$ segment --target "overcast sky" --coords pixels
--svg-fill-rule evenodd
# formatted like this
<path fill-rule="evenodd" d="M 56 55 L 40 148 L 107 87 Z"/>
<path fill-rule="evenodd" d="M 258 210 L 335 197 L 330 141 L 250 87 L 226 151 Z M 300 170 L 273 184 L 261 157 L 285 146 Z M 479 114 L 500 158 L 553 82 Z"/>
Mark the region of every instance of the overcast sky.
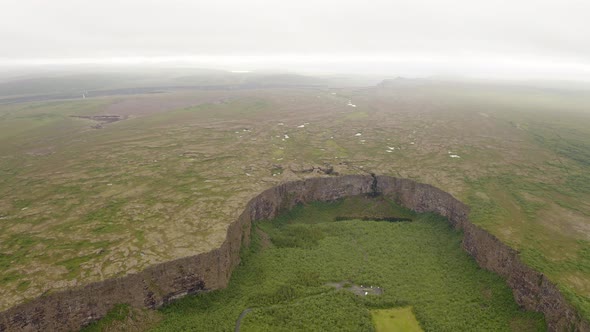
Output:
<path fill-rule="evenodd" d="M 167 0 L 4 0 L 0 7 L 0 63 L 9 66 L 25 64 L 106 62 L 124 64 L 142 62 L 179 62 L 239 69 L 250 69 L 268 66 L 320 71 L 381 72 L 415 75 L 520 76 L 572 79 L 590 79 L 590 0 L 497 0 L 489 1 L 467 0 L 413 0 L 409 1 L 385 0 Z"/>

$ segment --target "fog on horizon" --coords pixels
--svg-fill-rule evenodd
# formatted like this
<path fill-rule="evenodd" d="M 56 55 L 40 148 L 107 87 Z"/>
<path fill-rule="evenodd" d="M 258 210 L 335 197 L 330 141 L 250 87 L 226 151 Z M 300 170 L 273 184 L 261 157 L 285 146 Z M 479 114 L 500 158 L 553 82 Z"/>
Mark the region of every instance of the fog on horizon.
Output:
<path fill-rule="evenodd" d="M 4 5 L 0 17 L 0 69 L 9 70 L 25 67 L 42 69 L 51 66 L 83 65 L 148 66 L 187 66 L 239 70 L 278 69 L 310 73 L 339 73 L 400 75 L 414 77 L 444 76 L 513 79 L 549 79 L 590 81 L 590 22 L 587 18 L 590 8 L 590 2 L 575 0 L 470 1 L 466 0 L 368 1 L 305 0 L 287 1 L 253 0 L 190 1 L 186 0 L 150 1 L 141 0 L 80 2 L 71 0 L 23 0 Z"/>

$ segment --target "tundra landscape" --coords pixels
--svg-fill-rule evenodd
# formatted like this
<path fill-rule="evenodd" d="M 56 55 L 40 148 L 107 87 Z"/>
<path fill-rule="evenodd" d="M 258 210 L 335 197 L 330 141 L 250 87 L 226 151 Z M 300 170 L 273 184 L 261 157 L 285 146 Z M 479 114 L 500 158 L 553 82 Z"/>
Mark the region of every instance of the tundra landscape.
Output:
<path fill-rule="evenodd" d="M 0 332 L 101 332 L 130 331 L 261 332 L 358 331 L 384 332 L 507 331 L 590 332 L 590 2 L 585 0 L 530 0 L 508 1 L 470 0 L 306 0 L 126 1 L 21 0 L 2 3 L 0 16 Z"/>
<path fill-rule="evenodd" d="M 382 175 L 410 179 L 438 187 L 469 206 L 469 220 L 517 251 L 522 262 L 549 278 L 585 321 L 590 317 L 590 88 L 528 82 L 313 76 L 284 73 L 235 73 L 220 71 L 167 71 L 162 74 L 71 74 L 42 79 L 6 79 L 0 83 L 0 306 L 2 310 L 64 290 L 143 271 L 150 266 L 214 250 L 224 243 L 229 225 L 239 217 L 249 200 L 264 190 L 289 181 L 346 175 Z M 452 230 L 441 216 L 413 213 L 385 199 L 356 197 L 329 203 L 308 203 L 272 220 L 253 223 L 250 246 L 242 249 L 242 259 L 226 289 L 194 294 L 155 311 L 122 304 L 87 329 L 126 330 L 185 330 L 206 325 L 208 330 L 232 330 L 239 318 L 244 331 L 311 330 L 372 330 L 384 324 L 409 324 L 427 331 L 474 330 L 538 331 L 546 329 L 544 315 L 520 309 L 504 279 L 481 268 L 461 248 L 462 231 Z M 408 317 L 404 322 L 382 322 L 391 316 Z M 297 325 L 300 316 L 310 317 Z"/>

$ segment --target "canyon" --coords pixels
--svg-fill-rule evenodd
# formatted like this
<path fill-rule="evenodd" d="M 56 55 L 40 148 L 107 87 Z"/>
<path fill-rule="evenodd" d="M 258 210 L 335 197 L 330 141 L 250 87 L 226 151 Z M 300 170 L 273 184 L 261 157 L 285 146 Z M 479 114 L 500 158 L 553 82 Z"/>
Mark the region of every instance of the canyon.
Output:
<path fill-rule="evenodd" d="M 326 176 L 284 183 L 266 190 L 250 200 L 237 220 L 228 226 L 226 239 L 218 249 L 152 266 L 140 272 L 89 284 L 83 287 L 49 293 L 0 313 L 0 331 L 65 331 L 76 330 L 102 317 L 117 304 L 124 303 L 134 306 L 155 309 L 185 295 L 227 287 L 233 270 L 240 262 L 241 247 L 250 245 L 250 235 L 252 223 L 258 220 L 272 219 L 280 213 L 297 205 L 317 201 L 331 201 L 354 195 L 382 195 L 416 212 L 432 212 L 444 216 L 454 228 L 463 232 L 462 248 L 473 257 L 479 266 L 502 276 L 512 290 L 516 302 L 525 309 L 544 313 L 549 331 L 590 331 L 590 325 L 563 296 L 555 285 L 546 276 L 524 264 L 520 259 L 517 251 L 504 244 L 487 231 L 472 223 L 468 218 L 469 208 L 451 195 L 435 187 L 411 180 L 371 174 L 365 175 Z"/>

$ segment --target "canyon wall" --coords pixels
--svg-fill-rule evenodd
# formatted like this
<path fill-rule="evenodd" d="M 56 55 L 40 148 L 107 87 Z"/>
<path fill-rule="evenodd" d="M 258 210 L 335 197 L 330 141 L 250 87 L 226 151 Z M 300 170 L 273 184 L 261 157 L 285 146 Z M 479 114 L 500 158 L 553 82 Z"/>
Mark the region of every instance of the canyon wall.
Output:
<path fill-rule="evenodd" d="M 521 261 L 516 251 L 503 243 L 490 233 L 475 225 L 468 218 L 468 207 L 448 193 L 430 185 L 418 183 L 412 180 L 395 178 L 384 176 L 377 176 L 377 191 L 382 194 L 393 199 L 398 203 L 417 212 L 434 212 L 448 218 L 451 225 L 464 233 L 462 246 L 476 261 L 480 267 L 496 273 L 503 277 L 512 290 L 515 302 L 527 310 L 543 312 L 549 331 L 590 331 L 590 325 L 565 299 L 556 286 L 543 274 L 529 267 Z"/>
<path fill-rule="evenodd" d="M 114 279 L 89 284 L 83 287 L 47 294 L 0 313 L 0 331 L 67 331 L 76 330 L 102 317 L 117 304 L 125 303 L 138 307 L 156 308 L 184 295 L 227 287 L 233 268 L 239 264 L 241 247 L 249 245 L 252 221 L 275 218 L 279 212 L 301 203 L 316 201 L 328 201 L 361 194 L 382 194 L 417 212 L 434 212 L 447 217 L 452 226 L 464 232 L 463 247 L 477 262 L 481 267 L 497 273 L 506 279 L 513 292 L 516 302 L 528 310 L 544 312 L 549 330 L 555 331 L 590 331 L 590 326 L 565 300 L 556 287 L 542 274 L 524 265 L 515 251 L 502 243 L 492 235 L 468 221 L 468 208 L 449 194 L 429 185 L 421 184 L 411 180 L 382 176 L 349 175 L 337 177 L 325 177 L 285 183 L 264 191 L 250 201 L 237 220 L 229 225 L 226 238 L 220 247 L 209 252 L 152 266 L 141 272 Z"/>

